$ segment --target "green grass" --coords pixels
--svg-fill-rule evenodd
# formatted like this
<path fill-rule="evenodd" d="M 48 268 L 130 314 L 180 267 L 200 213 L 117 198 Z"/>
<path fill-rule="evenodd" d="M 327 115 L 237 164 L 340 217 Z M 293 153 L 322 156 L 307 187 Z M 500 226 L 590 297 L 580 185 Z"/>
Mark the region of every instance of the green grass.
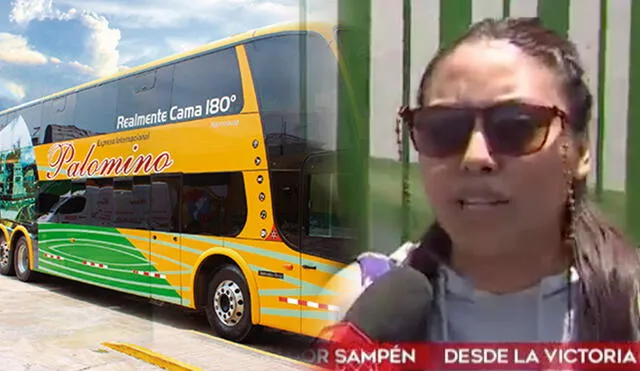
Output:
<path fill-rule="evenodd" d="M 402 224 L 401 226 L 402 214 L 401 196 L 402 188 L 402 168 L 400 162 L 388 159 L 370 158 L 370 198 L 372 214 L 371 231 L 372 229 L 371 250 L 388 253 L 396 249 L 401 244 Z M 418 239 L 433 219 L 433 215 L 422 187 L 420 175 L 417 164 L 410 164 L 409 187 L 410 191 L 409 234 L 411 240 Z M 591 193 L 590 197 L 613 223 L 621 227 L 625 226 L 626 199 L 623 192 L 605 190 L 600 199 L 596 199 L 595 195 Z"/>

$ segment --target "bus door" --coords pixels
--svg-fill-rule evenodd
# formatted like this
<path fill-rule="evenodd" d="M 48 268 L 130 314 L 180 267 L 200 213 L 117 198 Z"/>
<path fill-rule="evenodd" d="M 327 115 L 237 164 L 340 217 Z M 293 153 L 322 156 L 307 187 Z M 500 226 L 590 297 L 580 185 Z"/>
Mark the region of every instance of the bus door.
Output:
<path fill-rule="evenodd" d="M 184 269 L 181 264 L 182 259 L 181 252 L 181 198 L 182 178 L 181 174 L 161 174 L 151 176 L 151 202 L 149 216 L 150 232 L 149 255 L 149 262 L 150 290 L 152 299 L 164 300 L 180 304 L 182 295 L 181 289 L 182 285 L 180 271 Z"/>
<path fill-rule="evenodd" d="M 347 227 L 346 205 L 339 200 L 339 187 L 346 179 L 344 174 L 338 174 L 336 164 L 337 158 L 334 152 L 308 156 L 303 166 L 302 177 L 302 199 L 301 212 L 302 216 L 301 251 L 301 286 L 300 299 L 310 304 L 305 308 L 301 308 L 301 326 L 304 333 L 319 333 L 329 322 L 337 319 L 337 304 L 339 293 L 331 288 L 324 287 L 337 271 L 338 264 L 351 261 L 356 248 L 351 229 Z"/>

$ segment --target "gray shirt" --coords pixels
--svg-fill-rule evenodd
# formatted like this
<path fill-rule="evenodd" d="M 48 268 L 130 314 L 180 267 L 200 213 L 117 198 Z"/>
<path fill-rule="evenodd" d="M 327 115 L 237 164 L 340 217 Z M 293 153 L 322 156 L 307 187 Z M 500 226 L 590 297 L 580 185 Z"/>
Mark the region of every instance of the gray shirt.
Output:
<path fill-rule="evenodd" d="M 431 322 L 431 340 L 449 342 L 554 342 L 569 341 L 573 338 L 574 320 L 573 311 L 569 303 L 569 292 L 576 293 L 578 278 L 576 270 L 572 269 L 570 274 L 561 274 L 547 277 L 541 280 L 538 285 L 515 293 L 497 295 L 475 289 L 471 283 L 447 267 L 442 267 L 439 282 L 439 294 L 437 298 L 437 309 Z"/>

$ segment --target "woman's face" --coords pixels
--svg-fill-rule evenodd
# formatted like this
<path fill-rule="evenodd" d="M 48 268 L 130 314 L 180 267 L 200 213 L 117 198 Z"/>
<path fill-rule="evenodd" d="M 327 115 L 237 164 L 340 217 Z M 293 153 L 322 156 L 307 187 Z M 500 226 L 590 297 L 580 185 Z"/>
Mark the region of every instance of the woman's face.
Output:
<path fill-rule="evenodd" d="M 568 193 L 568 170 L 576 177 L 585 176 L 589 165 L 580 160 L 569 136 L 562 131 L 562 119 L 553 116 L 546 141 L 539 150 L 523 155 L 506 155 L 488 140 L 487 131 L 500 132 L 502 126 L 487 121 L 508 120 L 513 111 L 507 109 L 487 116 L 492 118 L 485 120 L 477 114 L 473 129 L 457 153 L 437 157 L 421 154 L 419 158 L 425 189 L 438 220 L 451 237 L 456 249 L 469 249 L 471 253 L 480 256 L 503 254 L 505 249 L 518 249 L 527 244 L 523 243 L 541 237 L 558 236 Z M 509 42 L 501 40 L 484 40 L 460 45 L 455 51 L 440 62 L 425 93 L 424 106 L 493 107 L 497 104 L 514 101 L 537 106 L 556 107 L 567 113 L 567 105 L 563 97 L 558 78 L 553 71 Z M 454 130 L 454 122 L 446 121 L 441 130 Z M 413 136 L 420 137 L 418 127 Z M 510 143 L 501 143 L 508 148 Z"/>

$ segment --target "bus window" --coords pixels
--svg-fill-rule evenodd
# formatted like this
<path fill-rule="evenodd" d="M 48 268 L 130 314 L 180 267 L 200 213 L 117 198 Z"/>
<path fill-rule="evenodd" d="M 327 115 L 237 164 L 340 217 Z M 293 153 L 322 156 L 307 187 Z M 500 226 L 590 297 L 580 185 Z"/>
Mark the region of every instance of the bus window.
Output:
<path fill-rule="evenodd" d="M 291 164 L 287 158 L 324 150 L 335 149 L 337 122 L 337 62 L 326 40 L 317 33 L 305 33 L 301 34 L 288 34 L 266 38 L 251 42 L 246 47 L 258 100 L 264 134 L 270 161 L 276 168 L 282 168 Z M 306 90 L 301 90 L 301 86 L 306 86 Z"/>
<path fill-rule="evenodd" d="M 49 211 L 40 218 L 41 222 L 65 223 L 80 224 L 86 224 L 91 217 L 89 205 L 87 202 L 86 190 L 84 181 L 64 181 L 60 182 L 49 182 L 48 192 L 57 193 L 61 191 L 66 191 L 60 194 L 56 203 L 49 207 Z"/>
<path fill-rule="evenodd" d="M 30 107 L 21 109 L 10 113 L 6 116 L 9 124 L 0 131 L 0 152 L 12 152 L 19 148 L 21 155 L 22 163 L 28 163 L 33 164 L 35 161 L 35 156 L 32 149 L 33 143 L 32 135 L 34 126 L 40 124 L 41 105 L 37 105 Z M 25 152 L 24 149 L 30 149 Z M 19 154 L 16 151 L 15 155 Z"/>
<path fill-rule="evenodd" d="M 179 211 L 180 199 L 181 180 L 179 176 L 173 175 L 156 175 L 151 177 L 151 191 L 150 196 L 151 198 L 149 219 L 150 229 L 154 231 L 175 232 L 180 232 L 180 215 Z"/>
<path fill-rule="evenodd" d="M 60 221 L 62 223 L 73 223 L 75 224 L 80 222 L 79 218 L 83 217 L 82 213 L 85 209 L 86 205 L 86 197 L 83 195 L 76 195 L 78 196 L 73 196 L 66 200 L 57 210 L 57 214 L 61 216 Z"/>
<path fill-rule="evenodd" d="M 247 44 L 246 49 L 251 69 L 259 105 L 260 114 L 270 167 L 270 175 L 275 219 L 279 231 L 290 246 L 297 247 L 299 243 L 301 227 L 299 212 L 300 198 L 299 194 L 302 162 L 309 154 L 322 150 L 335 149 L 337 121 L 337 61 L 325 39 L 317 33 L 290 33 L 260 39 Z M 306 85 L 307 90 L 300 89 Z"/>
<path fill-rule="evenodd" d="M 91 224 L 97 226 L 110 227 L 113 225 L 114 209 L 113 182 L 113 178 L 97 178 L 87 182 L 87 187 L 89 190 L 89 183 L 91 186 L 90 196 L 89 200 L 91 204 Z"/>
<path fill-rule="evenodd" d="M 201 117 L 236 114 L 241 112 L 243 105 L 243 97 L 242 82 L 235 48 L 232 47 L 203 55 L 181 62 L 175 66 L 173 82 L 172 99 L 172 106 L 169 112 L 169 121 L 182 121 Z"/>
<path fill-rule="evenodd" d="M 75 120 L 76 98 L 76 94 L 74 93 L 50 100 L 43 103 L 42 124 L 45 128 L 43 143 L 48 143 L 66 140 L 88 136 L 86 132 L 77 128 Z"/>
<path fill-rule="evenodd" d="M 116 122 L 116 114 L 117 81 L 83 90 L 77 93 L 77 107 L 75 117 L 75 121 L 77 126 L 74 131 L 80 130 L 84 136 L 89 136 L 99 134 L 115 132 Z"/>
<path fill-rule="evenodd" d="M 39 183 L 38 194 L 36 200 L 36 215 L 41 218 L 41 221 L 48 221 L 48 217 L 54 205 L 59 202 L 62 196 L 70 193 L 71 189 L 71 181 L 67 180 L 60 181 L 44 181 Z"/>
<path fill-rule="evenodd" d="M 32 140 L 32 145 L 37 145 L 41 143 L 42 139 L 43 130 L 41 130 L 43 109 L 43 105 L 39 103 L 23 109 L 19 113 L 23 118 L 29 130 L 30 135 Z"/>
<path fill-rule="evenodd" d="M 222 225 L 220 233 L 222 236 L 233 237 L 239 234 L 243 229 L 246 223 L 248 210 L 246 198 L 244 179 L 241 172 L 228 173 L 227 184 L 228 190 L 227 195 L 223 203 L 223 212 Z"/>
<path fill-rule="evenodd" d="M 135 215 L 135 219 L 139 225 L 133 228 L 143 229 L 149 229 L 149 215 L 151 208 L 151 176 L 140 176 L 133 178 L 133 187 L 132 204 Z"/>
<path fill-rule="evenodd" d="M 194 234 L 202 234 L 218 236 L 234 236 L 240 233 L 246 221 L 247 209 L 242 173 L 208 173 L 206 174 L 185 174 L 183 180 L 183 193 L 182 197 L 183 203 L 183 233 Z"/>
<path fill-rule="evenodd" d="M 276 211 L 276 218 L 279 230 L 282 235 L 288 243 L 294 246 L 298 246 L 300 235 L 300 219 L 299 215 L 300 189 L 300 171 L 284 171 L 276 170 L 271 172 L 273 206 Z"/>
<path fill-rule="evenodd" d="M 300 248 L 305 253 L 318 256 L 335 261 L 348 262 L 355 258 L 353 244 L 356 236 L 353 223 L 347 203 L 341 202 L 340 197 L 344 192 L 340 193 L 340 187 L 353 183 L 351 179 L 352 175 L 347 172 L 337 172 L 338 158 L 335 152 L 328 152 L 314 156 L 310 156 L 305 162 L 303 169 L 304 181 L 302 189 L 303 194 L 303 231 Z"/>
<path fill-rule="evenodd" d="M 338 193 L 337 174 L 333 173 L 325 173 L 323 174 L 314 174 L 309 176 L 309 194 L 307 230 L 307 236 L 311 237 L 334 238 L 347 238 L 351 237 L 349 229 L 346 224 L 346 215 L 343 208 L 348 204 L 339 202 Z"/>
<path fill-rule="evenodd" d="M 166 111 L 171 104 L 171 93 L 173 81 L 173 66 L 167 66 L 124 79 L 118 82 L 117 106 L 115 130 L 119 130 L 134 129 L 146 126 L 151 126 L 164 123 L 162 115 L 158 113 L 159 110 Z M 121 118 L 126 118 L 133 117 L 137 114 L 140 119 L 133 123 L 126 126 Z"/>
<path fill-rule="evenodd" d="M 136 228 L 138 223 L 134 220 L 134 210 L 132 202 L 133 200 L 133 179 L 129 178 L 130 179 L 114 179 L 113 188 L 113 198 L 114 210 L 113 227 L 118 228 Z"/>

